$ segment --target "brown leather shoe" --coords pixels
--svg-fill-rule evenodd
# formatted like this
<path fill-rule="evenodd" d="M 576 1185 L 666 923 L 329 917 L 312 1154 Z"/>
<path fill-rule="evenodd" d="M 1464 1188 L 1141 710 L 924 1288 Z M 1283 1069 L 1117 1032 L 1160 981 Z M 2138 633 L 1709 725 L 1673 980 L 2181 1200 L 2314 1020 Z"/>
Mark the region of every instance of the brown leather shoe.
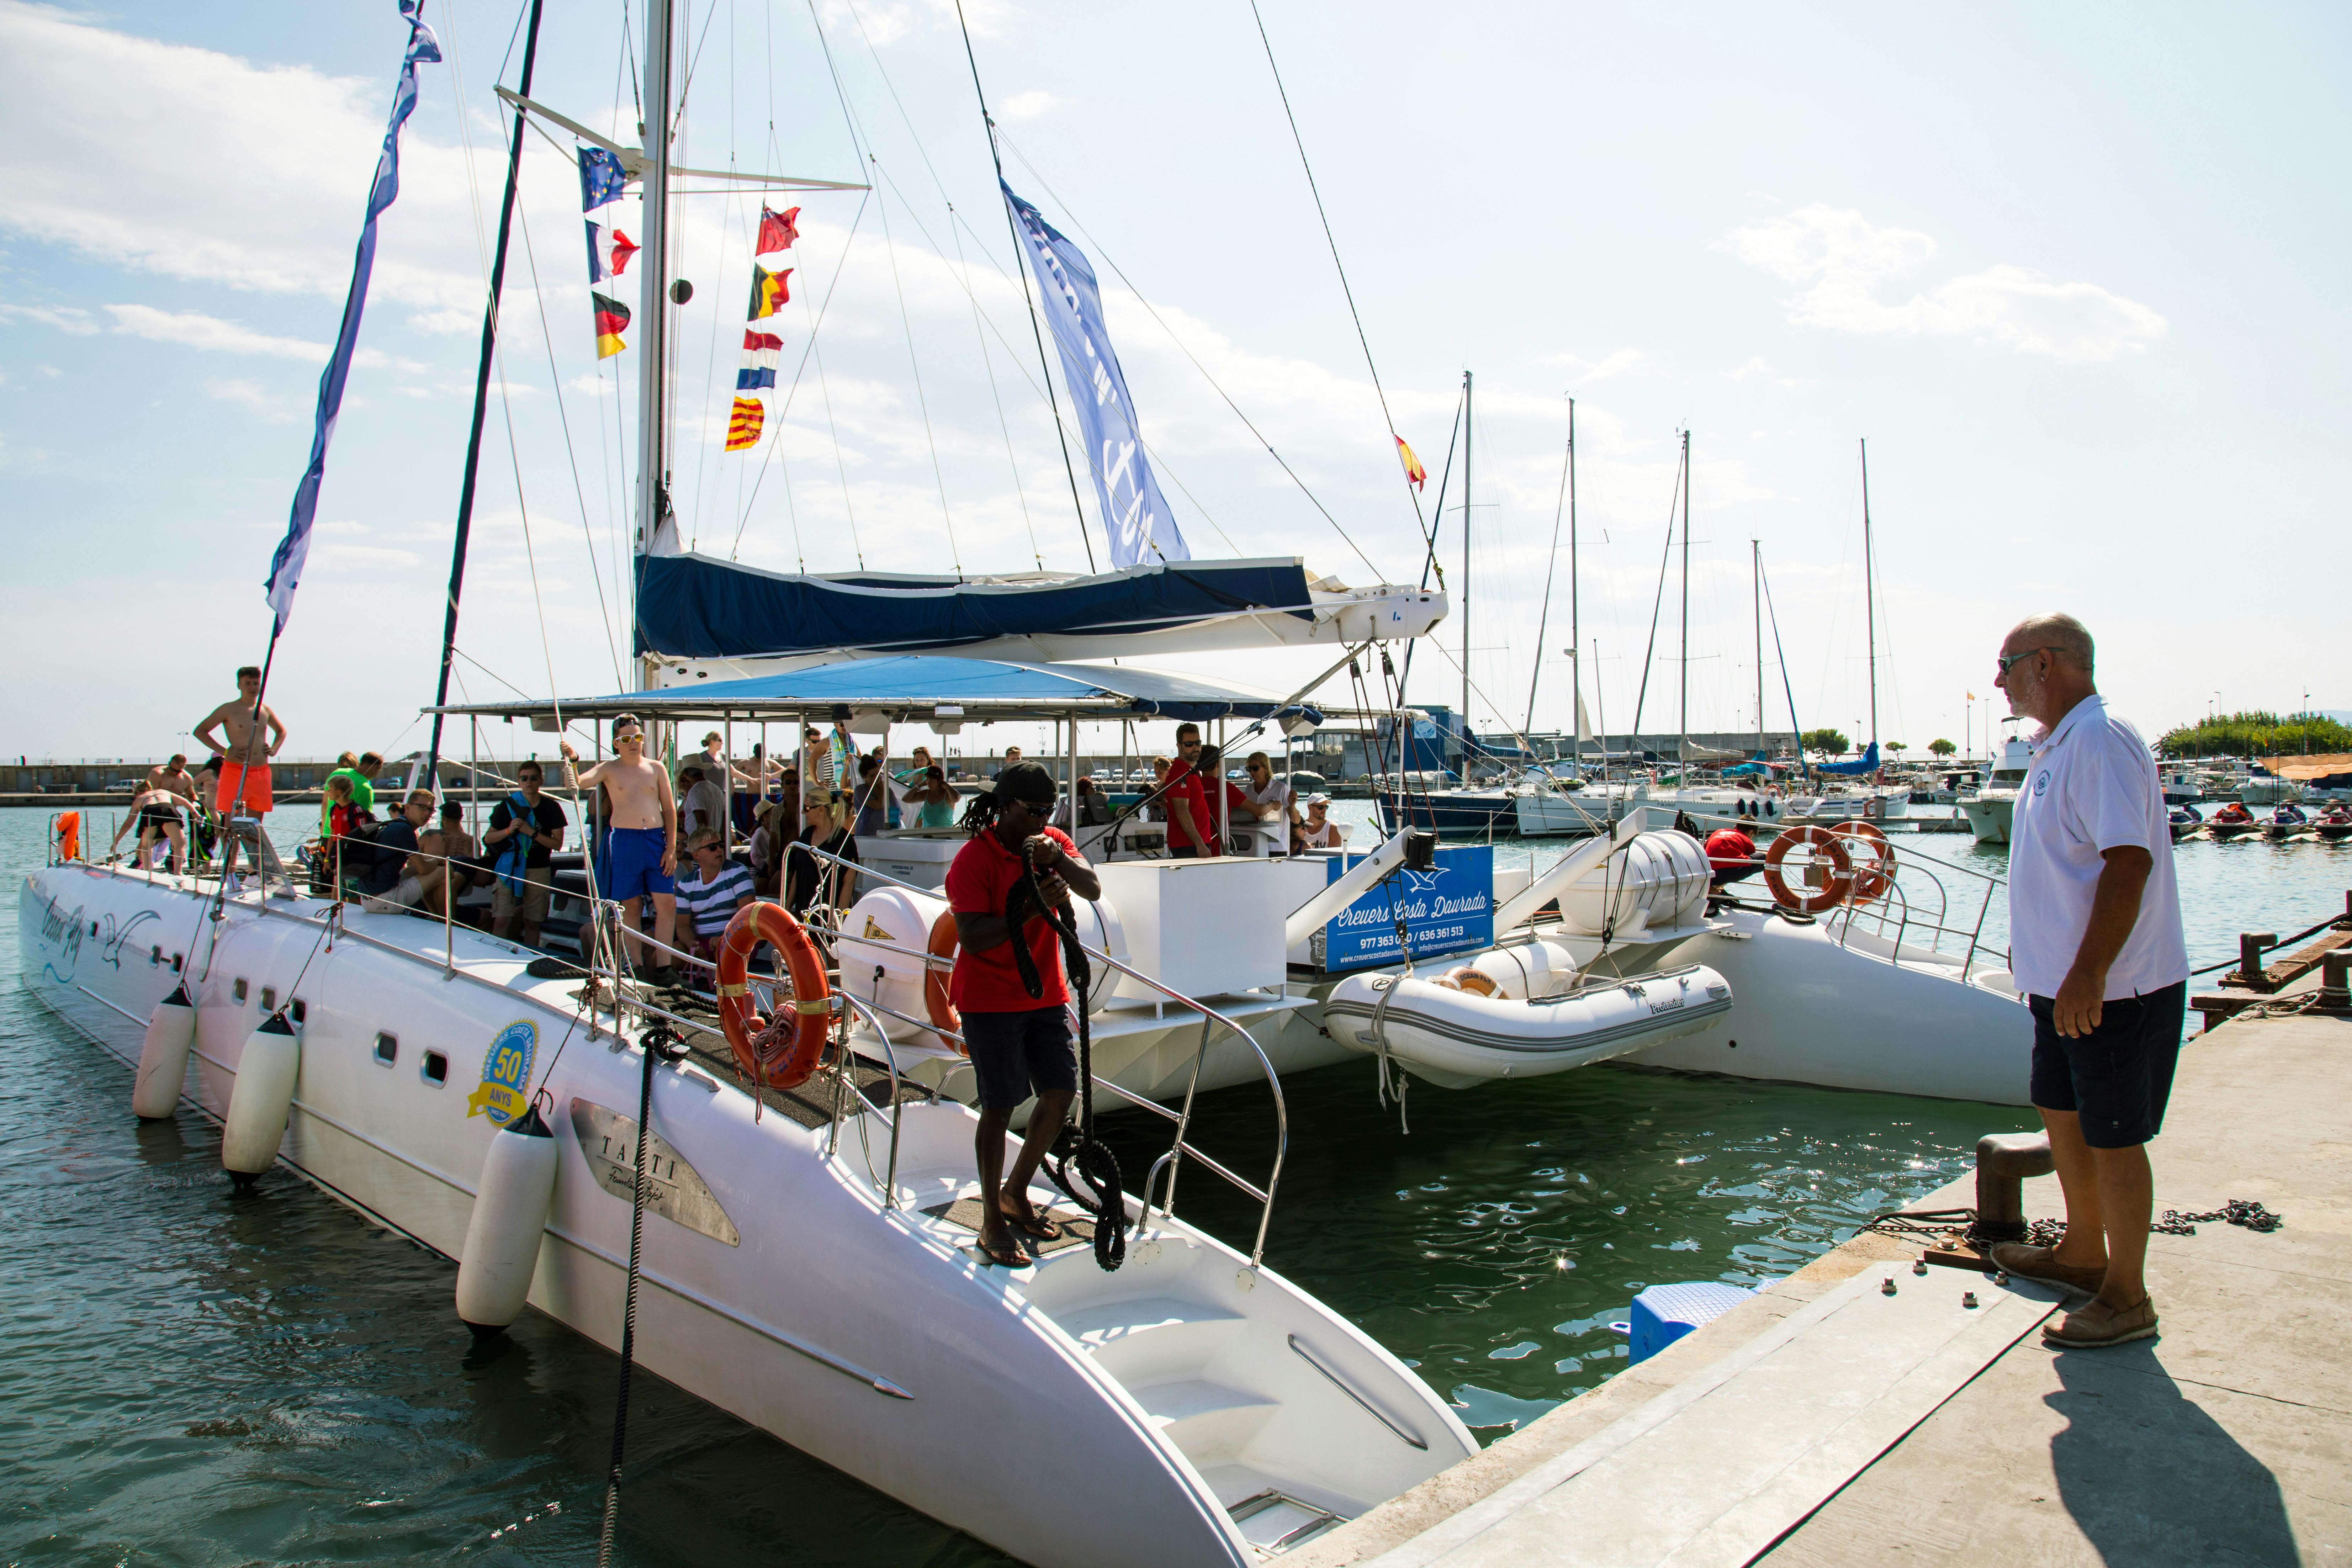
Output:
<path fill-rule="evenodd" d="M 2044 1343 L 2059 1348 L 2097 1348 L 2118 1345 L 2157 1335 L 2159 1322 L 2151 1298 L 2144 1298 L 2137 1306 L 2118 1310 L 2095 1299 L 2067 1313 L 2059 1322 L 2043 1324 Z"/>
<path fill-rule="evenodd" d="M 1990 1259 L 2013 1276 L 2042 1283 L 2065 1291 L 2095 1297 L 2105 1285 L 2105 1265 L 2094 1268 L 2065 1264 L 2057 1260 L 2051 1247 L 2004 1241 L 1990 1247 Z"/>

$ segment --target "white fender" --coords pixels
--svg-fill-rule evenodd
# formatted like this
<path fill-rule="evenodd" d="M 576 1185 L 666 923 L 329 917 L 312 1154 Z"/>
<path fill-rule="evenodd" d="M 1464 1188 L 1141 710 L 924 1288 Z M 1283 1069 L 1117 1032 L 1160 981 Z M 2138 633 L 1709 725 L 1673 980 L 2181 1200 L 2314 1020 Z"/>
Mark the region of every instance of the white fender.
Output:
<path fill-rule="evenodd" d="M 196 1015 L 184 982 L 157 1005 L 146 1028 L 131 1100 L 133 1111 L 141 1120 L 163 1120 L 173 1116 L 184 1087 L 188 1062 L 196 1027 Z"/>
<path fill-rule="evenodd" d="M 1070 905 L 1079 941 L 1088 949 L 1128 963 L 1129 951 L 1117 909 L 1108 896 L 1093 901 L 1073 896 Z M 1101 963 L 1090 960 L 1089 1013 L 1099 1015 L 1108 1005 L 1123 976 Z"/>
<path fill-rule="evenodd" d="M 224 1127 L 221 1154 L 223 1167 L 234 1174 L 250 1177 L 268 1170 L 275 1161 L 285 1132 L 300 1066 L 300 1044 L 281 1009 L 264 1021 L 247 1039 L 238 1063 Z"/>
<path fill-rule="evenodd" d="M 559 1165 L 558 1143 L 535 1107 L 494 1135 L 483 1163 L 461 1254 L 455 1295 L 457 1316 L 478 1334 L 502 1330 L 520 1315 L 531 1285 L 552 1201 Z"/>

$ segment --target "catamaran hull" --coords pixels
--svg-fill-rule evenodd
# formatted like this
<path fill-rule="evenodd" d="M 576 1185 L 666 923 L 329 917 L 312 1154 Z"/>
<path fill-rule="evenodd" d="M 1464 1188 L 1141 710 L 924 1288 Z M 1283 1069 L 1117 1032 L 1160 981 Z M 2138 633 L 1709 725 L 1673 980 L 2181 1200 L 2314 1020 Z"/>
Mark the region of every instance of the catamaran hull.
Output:
<path fill-rule="evenodd" d="M 1643 1065 L 1830 1087 L 2011 1105 L 2027 1105 L 2032 1021 L 2006 973 L 1979 964 L 1965 975 L 1959 962 L 1857 931 L 1840 941 L 1822 923 L 1795 923 L 1775 913 L 1731 910 L 1716 931 L 1678 944 L 1664 961 L 1670 964 L 1702 963 L 1721 973 L 1739 1000 L 1734 1017 L 1701 1034 L 1636 1052 L 1624 1059 Z"/>
<path fill-rule="evenodd" d="M 647 1216 L 637 1346 L 645 1368 L 929 1515 L 1034 1564 L 1242 1564 L 1255 1560 L 1222 1495 L 1251 1472 L 1185 1440 L 1184 1416 L 1155 1410 L 1036 1300 L 1111 1289 L 1256 1297 L 1227 1316 L 1277 1310 L 1427 1445 L 1415 1454 L 1345 1405 L 1316 1419 L 1367 1426 L 1372 1466 L 1386 1496 L 1475 1448 L 1440 1400 L 1370 1341 L 1276 1278 L 1180 1225 L 1118 1276 L 1100 1276 L 1081 1247 L 1019 1275 L 986 1268 L 922 1205 L 955 1199 L 970 1172 L 971 1114 L 958 1105 L 908 1106 L 901 1128 L 899 1206 L 885 1209 L 873 1179 L 890 1130 L 886 1114 L 852 1120 L 832 1154 L 828 1132 L 769 1111 L 701 1071 L 668 1066 L 654 1072 L 656 1205 Z M 642 1051 L 577 1016 L 564 983 L 529 980 L 520 951 L 463 930 L 452 935 L 408 917 L 351 915 L 348 934 L 331 933 L 314 900 L 232 900 L 216 923 L 186 881 L 62 865 L 24 876 L 18 900 L 22 973 L 28 989 L 125 1062 L 135 1062 L 147 1015 L 185 970 L 199 1017 L 186 1101 L 217 1122 L 263 1007 L 301 1005 L 301 1067 L 281 1162 L 354 1208 L 448 1258 L 463 1247 L 478 1174 L 501 1117 L 541 1086 L 551 1097 L 562 1161 L 530 1304 L 609 1348 L 619 1341 Z M 1330 1384 L 1285 1353 L 1254 1377 L 1306 1379 L 1305 1394 L 1253 1406 L 1287 1419 Z M 1351 1512 L 1376 1500 L 1312 1475 L 1289 1488 Z M 1208 1284 L 1154 1287 L 1154 1272 Z"/>

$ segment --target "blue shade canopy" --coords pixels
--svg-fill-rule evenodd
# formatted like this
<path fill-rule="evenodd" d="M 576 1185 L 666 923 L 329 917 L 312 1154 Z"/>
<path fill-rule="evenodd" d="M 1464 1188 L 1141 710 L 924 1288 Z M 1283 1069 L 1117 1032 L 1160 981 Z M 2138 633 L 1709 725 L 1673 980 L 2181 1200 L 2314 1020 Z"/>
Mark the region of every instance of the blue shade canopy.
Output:
<path fill-rule="evenodd" d="M 888 713 L 895 721 L 925 721 L 937 718 L 1000 721 L 1079 717 L 1091 720 L 1303 719 L 1319 725 L 1324 714 L 1314 707 L 1186 676 L 1134 668 L 1071 664 L 1031 664 L 931 656 L 907 656 L 839 662 L 779 674 L 562 700 L 527 699 L 447 708 L 454 714 L 509 718 L 608 719 L 623 711 L 645 718 L 822 719 L 836 707 Z"/>
<path fill-rule="evenodd" d="M 1296 557 L 1143 566 L 1087 577 L 1052 576 L 989 580 L 881 574 L 824 576 L 779 574 L 695 554 L 639 555 L 635 651 L 676 659 L 738 658 L 835 651 L 936 652 L 1021 637 L 1127 638 L 1242 616 L 1285 616 L 1313 623 L 1313 605 L 1305 569 Z"/>
<path fill-rule="evenodd" d="M 1813 771 L 1817 773 L 1836 776 L 1857 776 L 1874 772 L 1881 766 L 1878 744 L 1874 742 L 1869 744 L 1864 756 L 1852 763 L 1816 764 Z"/>

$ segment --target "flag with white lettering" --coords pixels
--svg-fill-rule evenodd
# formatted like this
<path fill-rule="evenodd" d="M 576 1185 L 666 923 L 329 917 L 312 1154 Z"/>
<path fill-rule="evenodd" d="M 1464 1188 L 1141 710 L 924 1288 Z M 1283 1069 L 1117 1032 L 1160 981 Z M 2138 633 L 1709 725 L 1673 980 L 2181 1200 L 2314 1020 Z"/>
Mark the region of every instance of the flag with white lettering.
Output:
<path fill-rule="evenodd" d="M 1159 489 L 1142 447 L 1139 420 L 1105 326 L 1096 277 L 1083 252 L 1043 219 L 1038 211 L 1000 183 L 1028 261 L 1039 285 L 1044 314 L 1056 344 L 1094 479 L 1115 566 L 1190 560 L 1189 549 Z"/>
<path fill-rule="evenodd" d="M 399 9 L 411 30 L 369 196 L 341 324 L 332 352 L 320 381 L 312 448 L 291 508 L 289 531 L 274 553 L 265 594 L 274 614 L 273 640 L 285 626 L 307 556 L 328 450 L 337 422 L 362 321 L 375 255 L 378 218 L 398 197 L 399 133 L 415 109 L 417 98 L 416 65 L 442 60 L 436 36 L 421 20 L 422 0 L 400 0 Z"/>

